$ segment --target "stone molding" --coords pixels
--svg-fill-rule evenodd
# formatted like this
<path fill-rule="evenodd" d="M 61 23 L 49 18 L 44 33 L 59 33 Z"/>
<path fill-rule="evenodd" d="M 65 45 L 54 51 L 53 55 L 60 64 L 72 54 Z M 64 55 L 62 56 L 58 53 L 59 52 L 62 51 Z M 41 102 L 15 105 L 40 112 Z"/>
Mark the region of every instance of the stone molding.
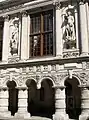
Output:
<path fill-rule="evenodd" d="M 8 14 L 8 15 L 16 13 L 19 13 L 23 11 L 33 9 L 37 7 L 37 8 L 40 7 L 48 5 L 52 5 L 53 4 L 52 0 L 45 0 L 41 1 L 34 1 L 33 3 L 33 1 L 23 4 L 19 5 L 9 8 L 0 10 L 0 17 Z"/>
<path fill-rule="evenodd" d="M 89 68 L 87 69 L 86 70 L 87 66 L 87 63 L 83 62 L 83 68 L 79 69 L 74 68 L 70 69 L 64 69 L 63 65 L 61 69 L 61 66 L 58 64 L 53 64 L 55 65 L 50 64 L 46 65 L 30 66 L 21 67 L 17 68 L 16 66 L 16 68 L 12 67 L 12 68 L 1 69 L 0 72 L 0 86 L 6 87 L 8 85 L 6 85 L 8 81 L 15 81 L 17 85 L 17 87 L 26 87 L 26 81 L 29 80 L 34 80 L 36 83 L 39 90 L 41 86 L 41 82 L 45 79 L 48 79 L 52 81 L 54 87 L 55 86 L 57 85 L 60 86 L 64 85 L 64 82 L 69 76 L 71 80 L 74 77 L 79 80 L 80 85 L 83 85 L 88 86 L 89 84 Z M 72 72 L 72 73 L 69 72 L 73 71 Z M 82 67 L 82 64 L 81 65 Z"/>
<path fill-rule="evenodd" d="M 60 9 L 61 5 L 60 0 L 53 0 L 53 5 L 57 8 L 55 9 Z"/>
<path fill-rule="evenodd" d="M 6 15 L 2 17 L 6 20 L 5 21 L 9 22 L 9 15 Z"/>

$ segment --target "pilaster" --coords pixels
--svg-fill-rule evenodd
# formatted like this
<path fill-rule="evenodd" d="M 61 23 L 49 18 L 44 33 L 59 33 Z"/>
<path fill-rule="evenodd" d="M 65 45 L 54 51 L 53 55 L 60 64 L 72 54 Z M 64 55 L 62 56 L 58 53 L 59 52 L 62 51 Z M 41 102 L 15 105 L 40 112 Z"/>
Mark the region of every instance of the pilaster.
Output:
<path fill-rule="evenodd" d="M 88 33 L 87 24 L 87 20 L 86 7 L 85 3 L 82 1 L 80 1 L 79 4 L 79 8 L 80 22 L 80 31 L 81 45 L 81 55 L 84 56 L 88 55 Z"/>
<path fill-rule="evenodd" d="M 89 117 L 89 87 L 85 86 L 80 86 L 81 88 L 81 106 L 82 112 L 80 116 L 79 115 L 79 120 L 87 120 Z"/>
<path fill-rule="evenodd" d="M 21 47 L 21 59 L 24 60 L 29 58 L 29 50 L 28 37 L 28 27 L 31 27 L 29 26 L 28 25 L 28 19 L 27 12 L 25 10 L 22 14 L 22 34 Z"/>
<path fill-rule="evenodd" d="M 10 118 L 11 116 L 10 110 L 9 112 L 8 110 L 8 97 L 9 99 L 8 92 L 8 88 L 0 88 L 0 118 L 5 118 L 3 117 Z"/>
<path fill-rule="evenodd" d="M 61 5 L 59 0 L 56 1 L 55 2 L 54 0 L 53 5 L 55 5 L 56 13 L 56 56 L 62 57 L 63 46 L 62 39 L 62 27 L 61 29 L 62 23 L 61 10 Z"/>
<path fill-rule="evenodd" d="M 27 88 L 23 87 L 25 88 L 20 87 L 22 88 L 18 88 L 18 111 L 15 115 L 16 118 L 24 118 L 25 119 L 30 118 L 30 113 L 28 113 L 27 108 L 27 99 L 28 97 L 27 92 Z"/>
<path fill-rule="evenodd" d="M 55 86 L 55 114 L 53 116 L 53 120 L 59 120 L 63 119 L 64 120 L 68 120 L 69 119 L 68 116 L 65 111 L 66 106 L 65 103 L 65 86 Z"/>
<path fill-rule="evenodd" d="M 4 17 L 4 26 L 3 39 L 3 46 L 2 49 L 3 47 L 2 54 L 2 61 L 7 61 L 8 59 L 9 45 L 9 16 L 8 15 Z"/>

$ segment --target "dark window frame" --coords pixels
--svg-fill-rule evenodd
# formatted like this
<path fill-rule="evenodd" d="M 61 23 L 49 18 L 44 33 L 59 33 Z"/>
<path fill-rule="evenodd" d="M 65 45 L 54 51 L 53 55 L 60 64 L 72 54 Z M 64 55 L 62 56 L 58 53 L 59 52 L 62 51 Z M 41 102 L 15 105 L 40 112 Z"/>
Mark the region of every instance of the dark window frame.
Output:
<path fill-rule="evenodd" d="M 53 48 L 53 10 L 49 10 L 47 11 L 41 12 L 32 14 L 31 16 L 30 14 L 30 21 L 31 19 L 30 24 L 30 37 L 29 35 L 30 39 L 30 57 L 34 57 L 47 56 L 53 56 L 53 51 L 54 53 Z M 36 24 L 38 21 L 38 25 Z M 46 28 L 45 26 L 46 24 Z M 35 30 L 34 28 L 35 26 Z M 38 26 L 40 27 L 37 27 Z"/>

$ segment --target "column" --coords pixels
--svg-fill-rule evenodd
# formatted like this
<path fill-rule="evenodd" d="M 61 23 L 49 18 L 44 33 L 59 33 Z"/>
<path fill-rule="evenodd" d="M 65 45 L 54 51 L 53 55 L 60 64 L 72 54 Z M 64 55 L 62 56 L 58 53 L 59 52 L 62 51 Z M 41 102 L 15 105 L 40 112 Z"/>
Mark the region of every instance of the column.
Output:
<path fill-rule="evenodd" d="M 87 23 L 87 18 L 86 14 L 87 16 L 86 11 L 86 4 L 85 6 L 84 2 L 81 1 L 79 4 L 79 10 L 80 22 L 79 20 L 80 24 L 80 32 L 81 46 L 81 56 L 85 56 L 88 55 L 88 31 L 87 26 L 88 28 Z"/>
<path fill-rule="evenodd" d="M 26 12 L 23 12 L 22 17 L 22 34 L 21 47 L 21 59 L 24 60 L 29 58 L 29 44 L 28 35 L 29 37 L 28 32 L 28 28 L 31 26 L 28 26 L 28 17 Z"/>
<path fill-rule="evenodd" d="M 56 56 L 62 57 L 63 46 L 62 39 L 62 30 L 61 25 L 62 27 L 62 21 L 61 12 L 60 3 L 58 2 L 57 4 L 55 1 L 56 9 Z"/>
<path fill-rule="evenodd" d="M 11 114 L 9 110 L 8 112 L 8 99 L 9 97 L 8 92 L 8 88 L 0 88 L 0 118 L 3 117 L 3 118 L 6 117 L 11 117 Z"/>
<path fill-rule="evenodd" d="M 85 86 L 80 86 L 81 88 L 81 109 L 82 111 L 80 117 L 79 115 L 79 120 L 87 120 L 88 117 L 89 119 L 89 87 Z"/>
<path fill-rule="evenodd" d="M 4 26 L 3 39 L 3 46 L 2 49 L 3 47 L 2 54 L 2 61 L 7 61 L 8 59 L 9 45 L 9 16 L 5 16 L 4 22 Z"/>
<path fill-rule="evenodd" d="M 65 101 L 65 86 L 55 86 L 55 114 L 53 116 L 53 120 L 63 120 L 61 119 L 65 120 L 69 120 L 68 116 L 65 111 L 66 106 Z"/>
<path fill-rule="evenodd" d="M 27 92 L 27 88 L 23 87 L 24 88 L 20 87 L 22 88 L 18 88 L 18 111 L 15 115 L 16 118 L 24 118 L 25 119 L 26 118 L 30 118 L 30 113 L 28 113 L 27 108 L 27 104 L 28 106 L 27 101 L 28 96 Z"/>
<path fill-rule="evenodd" d="M 78 28 L 79 30 L 78 26 L 79 28 L 78 23 L 78 13 L 77 8 L 74 9 L 75 17 L 75 22 L 76 34 L 76 48 L 79 49 L 79 31 Z"/>

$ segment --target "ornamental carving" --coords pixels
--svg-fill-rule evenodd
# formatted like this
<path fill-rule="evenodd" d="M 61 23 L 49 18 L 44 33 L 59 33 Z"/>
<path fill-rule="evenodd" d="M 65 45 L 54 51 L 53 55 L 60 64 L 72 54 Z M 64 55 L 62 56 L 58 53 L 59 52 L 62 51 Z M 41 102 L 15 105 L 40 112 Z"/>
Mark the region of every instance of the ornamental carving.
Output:
<path fill-rule="evenodd" d="M 23 84 L 24 80 L 22 75 L 21 75 L 19 76 L 18 76 L 16 80 L 17 80 L 18 86 L 23 86 Z"/>
<path fill-rule="evenodd" d="M 10 51 L 11 55 L 15 55 L 13 54 L 17 55 L 18 54 L 18 50 L 19 38 L 19 18 L 17 17 L 15 17 L 11 19 L 10 22 Z"/>
<path fill-rule="evenodd" d="M 78 76 L 80 79 L 82 85 L 88 85 L 89 83 L 89 71 L 83 71 L 85 72 L 81 71 L 83 72 L 74 72 L 74 74 Z"/>
<path fill-rule="evenodd" d="M 15 63 L 19 62 L 19 57 L 18 56 L 14 56 L 9 58 L 8 59 L 8 63 Z"/>
<path fill-rule="evenodd" d="M 56 6 L 56 9 L 60 9 L 61 5 L 60 0 L 53 0 L 53 5 Z"/>
<path fill-rule="evenodd" d="M 72 49 L 76 48 L 76 41 L 75 28 L 75 21 L 74 12 L 74 8 L 72 6 L 68 6 L 68 8 L 66 8 L 64 13 L 63 14 L 63 19 L 64 19 L 62 24 L 63 32 L 63 48 L 66 49 Z"/>
<path fill-rule="evenodd" d="M 75 50 L 69 51 L 67 51 L 63 52 L 63 58 L 74 58 L 79 56 L 79 50 L 73 49 Z"/>

